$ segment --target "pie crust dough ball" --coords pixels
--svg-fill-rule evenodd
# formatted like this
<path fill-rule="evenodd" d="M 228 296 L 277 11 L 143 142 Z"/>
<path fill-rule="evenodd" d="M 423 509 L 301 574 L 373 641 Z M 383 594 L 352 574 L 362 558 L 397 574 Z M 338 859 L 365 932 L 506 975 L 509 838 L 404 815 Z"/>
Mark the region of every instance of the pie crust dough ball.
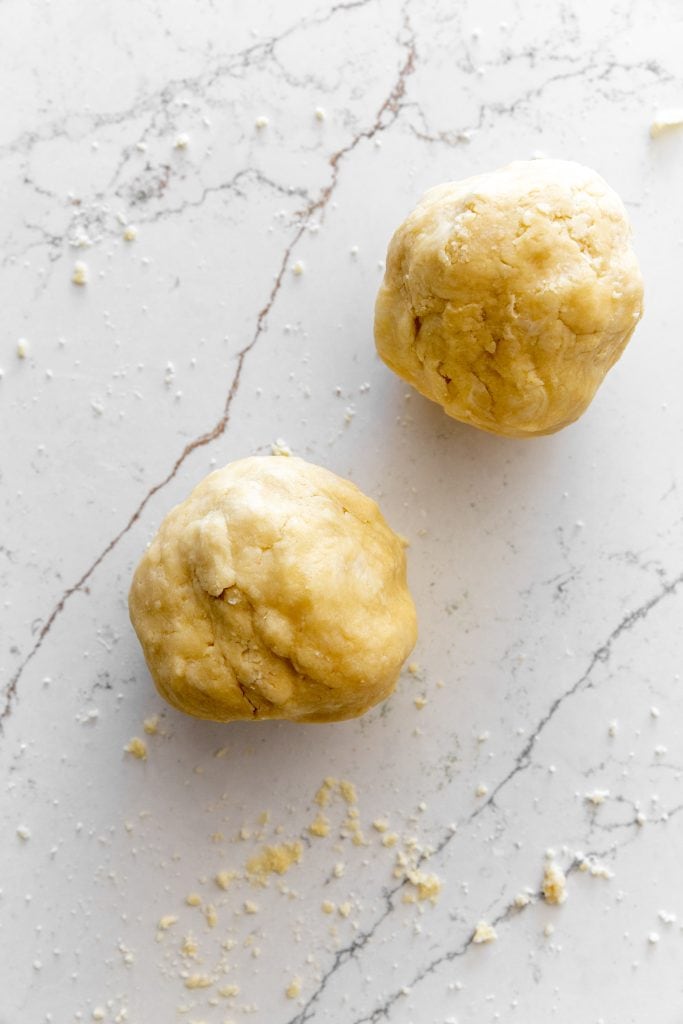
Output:
<path fill-rule="evenodd" d="M 488 431 L 516 438 L 555 432 L 575 420 L 586 410 L 603 378 L 622 353 L 642 313 L 642 278 L 630 241 L 630 227 L 622 201 L 597 173 L 576 163 L 557 160 L 518 161 L 496 171 L 431 188 L 394 235 L 389 246 L 385 277 L 376 302 L 375 336 L 378 352 L 387 365 L 424 395 L 441 405 L 449 416 Z"/>
<path fill-rule="evenodd" d="M 392 693 L 402 664 L 416 641 L 416 612 L 406 584 L 405 542 L 388 527 L 377 505 L 352 483 L 299 458 L 278 456 L 245 458 L 209 475 L 167 516 L 136 570 L 129 597 L 130 616 L 159 692 L 170 703 L 194 716 L 221 721 L 275 718 L 315 723 L 357 717 Z"/>

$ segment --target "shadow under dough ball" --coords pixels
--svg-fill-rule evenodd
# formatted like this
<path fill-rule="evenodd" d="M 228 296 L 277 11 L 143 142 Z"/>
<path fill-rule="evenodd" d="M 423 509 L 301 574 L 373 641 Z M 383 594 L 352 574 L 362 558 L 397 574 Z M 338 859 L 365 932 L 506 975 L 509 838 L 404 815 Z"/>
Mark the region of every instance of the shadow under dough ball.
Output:
<path fill-rule="evenodd" d="M 304 722 L 324 722 L 356 717 L 392 693 L 402 664 L 416 641 L 416 612 L 406 584 L 405 542 L 388 527 L 377 505 L 352 483 L 297 457 L 246 457 L 209 475 L 166 518 L 137 568 L 129 595 L 130 615 L 156 686 L 165 700 L 191 715 L 220 721 L 281 718 Z"/>
<path fill-rule="evenodd" d="M 431 188 L 395 233 L 389 245 L 385 276 L 376 301 L 375 336 L 378 352 L 387 365 L 424 395 L 442 406 L 449 416 L 490 432 L 519 438 L 554 432 L 576 420 L 586 409 L 608 370 L 620 356 L 642 314 L 643 287 L 626 212 L 618 196 L 595 171 L 573 162 L 557 160 L 518 161 L 496 171 Z"/>

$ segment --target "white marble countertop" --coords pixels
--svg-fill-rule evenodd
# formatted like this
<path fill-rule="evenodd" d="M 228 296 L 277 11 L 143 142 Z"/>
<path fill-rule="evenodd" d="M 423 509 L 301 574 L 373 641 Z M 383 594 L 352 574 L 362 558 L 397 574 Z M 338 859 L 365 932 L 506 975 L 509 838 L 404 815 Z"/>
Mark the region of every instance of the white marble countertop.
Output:
<path fill-rule="evenodd" d="M 683 131 L 648 137 L 655 111 L 683 104 L 683 11 L 675 0 L 598 3 L 350 2 L 114 4 L 6 0 L 0 7 L 4 60 L 0 141 L 2 329 L 0 337 L 2 665 L 1 1024 L 84 1021 L 303 1024 L 307 1022 L 638 1022 L 683 1020 L 683 809 L 681 304 Z M 392 699 L 360 721 L 333 726 L 213 725 L 176 714 L 157 698 L 126 615 L 130 571 L 164 515 L 210 468 L 269 447 L 280 436 L 298 453 L 355 480 L 410 539 L 410 580 L 422 623 L 417 650 Z M 449 420 L 387 371 L 373 352 L 372 310 L 388 236 L 426 187 L 539 152 L 594 165 L 626 199 L 646 282 L 646 317 L 582 421 L 554 437 L 518 442 L 484 435 Z M 302 842 L 302 861 L 264 888 L 250 884 L 244 865 L 264 843 Z M 326 775 L 349 780 L 358 788 L 357 820 L 338 793 L 327 808 L 330 835 L 311 837 L 315 792 Z M 434 904 L 393 874 L 399 851 L 442 882 Z M 548 906 L 540 891 L 547 849 L 567 873 L 567 902 Z M 146 762 L 123 752 L 134 735 L 146 736 Z M 495 926 L 496 942 L 472 944 L 479 920 Z M 70 282 L 77 259 L 88 265 L 85 287 Z M 221 869 L 239 873 L 225 892 L 213 880 Z M 143 734 L 143 719 L 160 715 L 157 735 Z M 197 943 L 194 959 L 180 950 L 190 932 Z M 521 910 L 513 902 L 527 886 L 533 896 Z M 353 844 L 354 819 L 366 842 Z"/>

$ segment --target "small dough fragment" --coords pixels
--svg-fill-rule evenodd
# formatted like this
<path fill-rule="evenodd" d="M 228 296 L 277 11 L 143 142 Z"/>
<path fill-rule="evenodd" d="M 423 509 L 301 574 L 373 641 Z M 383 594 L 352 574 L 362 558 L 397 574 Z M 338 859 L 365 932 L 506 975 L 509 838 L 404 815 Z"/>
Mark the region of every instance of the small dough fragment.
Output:
<path fill-rule="evenodd" d="M 129 597 L 131 619 L 159 692 L 171 705 L 198 717 L 221 721 L 282 718 L 303 722 L 337 721 L 360 715 L 392 693 L 401 667 L 416 642 L 416 612 L 406 584 L 405 542 L 390 530 L 376 504 L 351 483 L 298 457 L 247 457 L 207 476 L 186 500 L 169 513 L 136 570 Z"/>
<path fill-rule="evenodd" d="M 388 366 L 428 398 L 440 404 L 449 416 L 490 432 L 519 438 L 554 432 L 576 420 L 586 409 L 608 370 L 618 360 L 642 314 L 642 277 L 631 245 L 629 220 L 621 200 L 597 173 L 574 162 L 545 159 L 515 162 L 499 170 L 431 188 L 395 233 L 389 245 L 385 276 L 375 304 L 375 338 L 378 352 Z"/>

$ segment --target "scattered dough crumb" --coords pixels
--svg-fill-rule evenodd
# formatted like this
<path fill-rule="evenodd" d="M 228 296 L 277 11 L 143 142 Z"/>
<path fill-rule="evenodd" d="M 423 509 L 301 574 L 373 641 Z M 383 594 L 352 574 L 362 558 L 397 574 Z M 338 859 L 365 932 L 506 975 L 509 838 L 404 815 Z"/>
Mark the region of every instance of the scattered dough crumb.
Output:
<path fill-rule="evenodd" d="M 257 117 L 255 121 L 255 127 L 260 130 L 268 126 L 269 124 L 269 119 L 264 115 L 260 115 L 262 116 Z"/>
<path fill-rule="evenodd" d="M 485 921 L 480 921 L 476 927 L 472 937 L 472 942 L 475 944 L 481 944 L 493 942 L 497 939 L 497 934 L 494 928 Z"/>
<path fill-rule="evenodd" d="M 435 903 L 441 891 L 442 885 L 442 881 L 436 874 L 424 872 L 418 869 L 407 872 L 406 876 L 408 880 L 417 889 L 417 897 L 420 901 L 429 899 L 432 903 Z"/>
<path fill-rule="evenodd" d="M 397 834 L 393 832 L 384 834 L 381 841 L 384 847 L 389 848 L 394 847 L 397 843 L 399 838 Z"/>
<path fill-rule="evenodd" d="M 186 988 L 192 990 L 206 988 L 210 987 L 213 983 L 212 979 L 207 975 L 197 974 L 192 974 L 184 982 Z"/>
<path fill-rule="evenodd" d="M 275 456 L 284 456 L 288 457 L 292 455 L 292 450 L 285 440 L 278 438 L 271 445 L 271 454 Z"/>
<path fill-rule="evenodd" d="M 303 261 L 299 260 L 293 264 L 292 271 L 295 276 L 300 276 L 304 273 L 305 267 Z"/>
<path fill-rule="evenodd" d="M 217 886 L 226 892 L 230 886 L 232 881 L 237 877 L 237 872 L 230 870 L 222 870 L 217 873 L 214 879 Z"/>
<path fill-rule="evenodd" d="M 350 914 L 352 909 L 352 905 L 349 901 L 345 901 L 338 906 L 338 914 L 344 918 L 348 918 Z"/>
<path fill-rule="evenodd" d="M 531 901 L 531 894 L 526 891 L 522 891 L 516 895 L 513 901 L 514 906 L 518 909 L 522 909 L 528 905 Z"/>
<path fill-rule="evenodd" d="M 337 785 L 337 780 L 329 776 L 326 777 L 316 793 L 314 799 L 317 804 L 321 807 L 327 807 L 331 800 L 332 792 Z"/>
<path fill-rule="evenodd" d="M 602 805 L 609 796 L 609 790 L 603 790 L 597 789 L 593 791 L 585 794 L 585 800 L 596 806 Z"/>
<path fill-rule="evenodd" d="M 188 933 L 183 939 L 180 949 L 181 949 L 181 953 L 189 958 L 194 958 L 197 956 L 198 948 L 198 944 L 196 939 L 192 933 Z"/>
<path fill-rule="evenodd" d="M 210 928 L 215 928 L 218 922 L 218 918 L 217 913 L 215 907 L 211 904 L 207 904 L 204 910 L 204 913 L 207 924 Z"/>
<path fill-rule="evenodd" d="M 326 116 L 326 112 L 324 108 L 320 107 L 315 107 L 315 116 L 318 121 L 324 121 Z"/>
<path fill-rule="evenodd" d="M 233 997 L 239 995 L 240 989 L 238 985 L 233 983 L 224 986 L 218 989 L 218 995 L 226 998 Z"/>
<path fill-rule="evenodd" d="M 88 268 L 84 261 L 75 261 L 71 279 L 73 283 L 80 286 L 84 286 L 88 280 Z"/>
<path fill-rule="evenodd" d="M 426 696 L 422 695 L 414 698 L 414 705 L 418 710 L 422 710 L 427 704 L 427 700 Z"/>
<path fill-rule="evenodd" d="M 655 138 L 668 131 L 683 126 L 683 109 L 671 109 L 659 111 L 655 116 L 650 126 L 650 137 Z"/>
<path fill-rule="evenodd" d="M 337 862 L 333 869 L 333 874 L 336 878 L 340 878 L 344 875 L 345 871 L 345 864 L 342 862 Z"/>
<path fill-rule="evenodd" d="M 671 913 L 661 909 L 658 913 L 658 917 L 666 924 L 671 924 L 675 923 L 677 919 L 677 915 L 675 913 Z"/>
<path fill-rule="evenodd" d="M 144 719 L 143 724 L 143 728 L 146 734 L 151 735 L 157 735 L 159 723 L 159 715 L 155 714 Z"/>
<path fill-rule="evenodd" d="M 329 821 L 325 815 L 320 812 L 308 827 L 309 833 L 317 837 L 325 837 L 329 835 L 330 829 L 330 825 Z"/>
<path fill-rule="evenodd" d="M 138 234 L 138 230 L 136 226 L 132 225 L 127 225 L 123 232 L 123 236 L 124 240 L 130 242 L 136 239 Z"/>
<path fill-rule="evenodd" d="M 475 791 L 475 795 L 478 797 L 485 797 L 488 793 L 488 786 L 484 783 L 480 783 Z"/>
<path fill-rule="evenodd" d="M 648 942 L 653 945 L 655 945 L 659 942 L 660 938 L 659 934 L 653 931 L 648 934 Z"/>
<path fill-rule="evenodd" d="M 542 888 L 542 892 L 545 900 L 550 904 L 560 905 L 564 903 L 567 897 L 566 884 L 566 876 L 562 870 L 558 865 L 551 861 L 545 865 Z"/>
<path fill-rule="evenodd" d="M 245 900 L 243 906 L 244 912 L 247 914 L 257 914 L 259 909 L 257 904 L 253 901 L 249 900 Z"/>
<path fill-rule="evenodd" d="M 263 879 L 269 874 L 274 873 L 281 875 L 285 873 L 295 864 L 300 862 L 303 850 L 301 842 L 286 843 L 276 846 L 265 846 L 260 853 L 255 855 L 247 861 L 246 869 L 250 875 Z"/>
<path fill-rule="evenodd" d="M 292 999 L 298 998 L 301 993 L 302 984 L 300 978 L 296 977 L 295 976 L 289 984 L 285 991 L 287 998 Z"/>
<path fill-rule="evenodd" d="M 139 760 L 147 760 L 148 753 L 146 744 L 140 737 L 132 737 L 128 744 L 124 747 L 124 751 Z"/>
<path fill-rule="evenodd" d="M 326 914 L 331 914 L 335 912 L 336 907 L 335 903 L 329 900 L 324 900 L 321 905 L 322 912 Z"/>
<path fill-rule="evenodd" d="M 29 829 L 25 825 L 21 825 L 17 827 L 16 832 L 17 836 L 23 841 L 28 841 L 31 837 L 31 833 Z"/>
<path fill-rule="evenodd" d="M 388 831 L 389 827 L 389 822 L 385 819 L 375 819 L 372 824 L 374 829 L 380 833 L 384 833 Z"/>
<path fill-rule="evenodd" d="M 358 799 L 355 785 L 351 782 L 347 780 L 340 780 L 339 785 L 340 794 L 347 804 L 351 805 L 355 805 Z"/>
<path fill-rule="evenodd" d="M 16 353 L 18 358 L 22 360 L 26 358 L 28 350 L 28 343 L 26 339 L 20 338 L 17 343 Z"/>
<path fill-rule="evenodd" d="M 177 916 L 170 914 L 161 917 L 158 922 L 158 929 L 162 931 L 166 931 L 175 924 L 178 920 Z"/>
<path fill-rule="evenodd" d="M 202 900 L 200 895 L 196 893 L 189 893 L 185 901 L 188 906 L 196 907 L 201 906 Z"/>
<path fill-rule="evenodd" d="M 545 937 L 549 937 L 554 934 L 555 928 L 552 923 L 547 923 L 543 930 Z"/>
<path fill-rule="evenodd" d="M 174 144 L 174 148 L 183 150 L 187 148 L 189 144 L 190 139 L 187 133 L 183 132 L 178 134 L 175 140 Z"/>

